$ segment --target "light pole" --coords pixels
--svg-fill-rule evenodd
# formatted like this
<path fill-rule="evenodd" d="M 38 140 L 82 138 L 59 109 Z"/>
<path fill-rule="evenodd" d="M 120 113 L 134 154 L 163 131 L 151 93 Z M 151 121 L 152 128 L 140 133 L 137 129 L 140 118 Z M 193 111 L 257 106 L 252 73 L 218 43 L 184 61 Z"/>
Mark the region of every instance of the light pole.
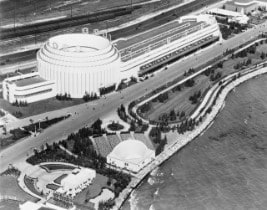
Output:
<path fill-rule="evenodd" d="M 15 0 L 14 9 L 14 32 L 15 30 L 15 29 L 16 25 L 15 27 L 16 21 L 16 2 Z"/>
<path fill-rule="evenodd" d="M 71 19 L 72 17 L 72 4 L 71 6 Z"/>

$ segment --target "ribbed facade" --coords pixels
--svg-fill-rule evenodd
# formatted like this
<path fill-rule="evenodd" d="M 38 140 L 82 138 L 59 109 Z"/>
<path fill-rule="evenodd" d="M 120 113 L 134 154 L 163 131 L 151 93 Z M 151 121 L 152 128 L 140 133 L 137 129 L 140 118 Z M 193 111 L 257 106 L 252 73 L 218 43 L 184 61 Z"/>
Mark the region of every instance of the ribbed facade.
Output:
<path fill-rule="evenodd" d="M 85 93 L 95 93 L 99 94 L 99 88 L 106 87 L 119 83 L 121 79 L 120 71 L 121 65 L 121 61 L 119 53 L 107 39 L 100 36 L 89 34 L 67 34 L 61 35 L 52 38 L 41 48 L 37 54 L 38 69 L 40 76 L 46 79 L 55 81 L 56 85 L 57 94 L 69 94 L 74 98 L 79 98 L 83 97 Z"/>

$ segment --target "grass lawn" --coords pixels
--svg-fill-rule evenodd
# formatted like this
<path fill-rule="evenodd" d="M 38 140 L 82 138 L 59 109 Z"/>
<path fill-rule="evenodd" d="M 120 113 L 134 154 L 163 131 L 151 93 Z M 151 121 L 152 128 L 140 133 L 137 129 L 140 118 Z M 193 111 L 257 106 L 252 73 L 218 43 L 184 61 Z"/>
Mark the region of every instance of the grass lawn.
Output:
<path fill-rule="evenodd" d="M 59 188 L 60 188 L 60 186 L 53 184 L 47 184 L 46 187 L 47 188 L 52 190 L 55 191 Z"/>
<path fill-rule="evenodd" d="M 98 174 L 97 174 L 95 179 L 93 181 L 91 185 L 90 185 L 86 188 L 80 193 L 76 195 L 74 199 L 74 203 L 77 203 L 81 205 L 91 206 L 91 204 L 86 202 L 85 201 L 93 198 L 97 196 L 101 193 L 103 187 L 104 188 L 108 188 L 112 190 L 113 192 L 113 187 L 109 187 L 107 184 L 108 178 L 102 175 Z"/>
<path fill-rule="evenodd" d="M 0 194 L 3 196 L 14 196 L 18 199 L 22 201 L 28 201 L 26 200 L 34 201 L 39 200 L 35 198 L 23 191 L 19 186 L 16 179 L 12 176 L 0 176 Z"/>
<path fill-rule="evenodd" d="M 152 106 L 151 106 L 150 110 L 142 114 L 145 119 L 155 120 L 159 120 L 159 117 L 163 115 L 164 113 L 169 114 L 171 110 L 175 110 L 175 112 L 180 111 L 178 112 L 184 111 L 186 116 L 187 116 L 196 108 L 197 104 L 191 104 L 189 97 L 193 95 L 196 92 L 201 90 L 202 95 L 213 83 L 209 78 L 209 76 L 200 75 L 195 78 L 195 85 L 192 87 L 182 87 L 181 91 L 174 91 L 176 92 L 168 91 L 169 99 L 162 103 L 158 102 L 160 101 L 154 102 L 151 101 Z M 267 52 L 267 44 L 263 44 L 258 46 L 255 54 L 249 54 L 244 58 L 239 57 L 234 59 L 229 59 L 223 63 L 223 68 L 216 68 L 215 73 L 219 72 L 224 76 L 237 71 L 239 70 L 234 69 L 234 65 L 240 62 L 246 61 L 249 57 L 252 61 L 252 64 L 254 64 L 262 61 L 261 57 L 260 59 L 261 52 Z"/>
<path fill-rule="evenodd" d="M 209 82 L 209 78 L 205 76 L 200 76 L 194 81 L 196 82 L 194 87 L 192 88 L 188 87 L 184 87 L 181 91 L 177 91 L 173 93 L 172 91 L 169 91 L 169 99 L 164 103 L 156 102 L 152 102 L 152 109 L 145 114 L 146 118 L 148 118 L 152 120 L 156 120 L 160 117 L 159 116 L 165 113 L 169 113 L 170 111 L 174 109 L 176 113 L 178 110 L 179 112 L 184 111 L 187 116 L 194 108 L 196 104 L 190 104 L 192 103 L 188 100 L 189 96 L 193 95 L 195 91 L 199 90 L 203 90 L 207 88 L 211 83 Z"/>
<path fill-rule="evenodd" d="M 66 174 L 62 174 L 62 175 L 55 179 L 54 182 L 58 184 L 61 184 L 62 179 L 63 179 L 68 175 Z"/>
<path fill-rule="evenodd" d="M 39 196 L 41 196 L 41 193 L 36 189 L 35 184 L 36 179 L 34 179 L 25 175 L 24 178 L 24 183 L 29 190 L 33 193 Z"/>
<path fill-rule="evenodd" d="M 28 106 L 24 107 L 20 107 L 14 106 L 8 102 L 3 99 L 0 99 L 0 107 L 9 112 L 12 114 L 14 114 L 16 112 L 20 112 L 22 113 L 22 117 L 20 118 L 25 118 L 31 116 L 43 113 L 68 107 L 84 103 L 84 100 L 82 99 L 74 99 L 70 101 L 60 101 L 55 98 L 51 98 L 49 99 L 48 99 L 32 103 L 28 104 Z"/>
<path fill-rule="evenodd" d="M 4 201 L 0 201 L 0 210 L 17 210 L 21 209 L 19 207 L 20 202 L 12 200 L 13 201 L 9 200 L 2 200 Z"/>
<path fill-rule="evenodd" d="M 48 171 L 59 170 L 65 170 L 63 169 L 68 170 L 72 170 L 77 167 L 69 165 L 61 164 L 46 164 L 41 166 L 41 167 L 47 171 L 50 172 Z"/>

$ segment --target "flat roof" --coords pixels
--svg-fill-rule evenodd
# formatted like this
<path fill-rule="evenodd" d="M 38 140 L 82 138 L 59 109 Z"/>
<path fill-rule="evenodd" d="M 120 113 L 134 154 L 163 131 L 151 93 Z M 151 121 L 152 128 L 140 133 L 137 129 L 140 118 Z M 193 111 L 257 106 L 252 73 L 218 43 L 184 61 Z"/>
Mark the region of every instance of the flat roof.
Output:
<path fill-rule="evenodd" d="M 37 75 L 38 76 L 35 76 L 27 78 L 21 79 L 14 81 L 15 84 L 19 87 L 21 87 L 35 84 L 47 81 L 47 80 L 44 79 Z"/>
<path fill-rule="evenodd" d="M 140 49 L 147 47 L 152 44 L 158 42 L 174 35 L 182 32 L 195 26 L 205 23 L 204 21 L 199 21 L 199 22 L 192 20 L 188 21 L 185 21 L 181 23 L 177 21 L 172 22 L 158 28 L 150 30 L 135 36 L 131 37 L 127 39 L 121 39 L 115 42 L 117 47 L 120 52 L 122 57 L 128 54 L 131 49 L 133 53 L 134 52 Z M 141 54 L 137 55 L 132 55 L 132 58 L 140 55 Z M 157 47 L 156 48 L 160 47 L 160 45 Z"/>
<path fill-rule="evenodd" d="M 186 24 L 188 23 L 191 25 L 187 27 L 186 27 L 172 33 L 171 33 L 164 37 L 161 37 L 161 39 L 163 39 L 170 36 L 183 31 L 192 27 L 200 24 L 205 22 L 188 21 L 182 22 L 184 23 L 178 23 L 180 22 L 176 21 L 165 25 L 158 28 L 153 29 L 132 37 L 128 39 L 122 39 L 115 42 L 118 45 L 116 45 L 119 50 L 129 47 L 132 45 L 144 40 L 151 38 L 155 36 L 163 33 Z M 158 39 L 152 42 L 159 41 Z M 144 45 L 147 46 L 147 44 Z"/>
<path fill-rule="evenodd" d="M 238 12 L 236 12 L 224 9 L 216 8 L 212 8 L 214 9 L 210 9 L 209 12 L 223 15 L 228 16 L 237 17 L 244 16 L 244 15 Z"/>

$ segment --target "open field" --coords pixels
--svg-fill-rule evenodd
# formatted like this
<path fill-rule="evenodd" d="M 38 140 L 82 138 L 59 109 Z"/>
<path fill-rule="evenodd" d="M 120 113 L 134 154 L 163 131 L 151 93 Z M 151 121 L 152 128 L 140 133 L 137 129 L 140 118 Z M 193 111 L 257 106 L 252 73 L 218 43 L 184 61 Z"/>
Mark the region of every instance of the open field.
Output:
<path fill-rule="evenodd" d="M 185 112 L 186 117 L 193 111 L 197 104 L 192 104 L 188 97 L 192 96 L 196 92 L 200 90 L 202 94 L 215 82 L 211 81 L 209 76 L 205 76 L 203 73 L 195 78 L 195 85 L 192 87 L 186 87 L 183 85 L 181 85 L 181 91 L 177 91 L 173 92 L 168 90 L 168 97 L 169 97 L 166 101 L 162 103 L 158 101 L 155 102 L 151 101 L 151 107 L 148 111 L 143 113 L 142 116 L 147 119 L 154 120 L 159 120 L 159 117 L 166 113 L 168 116 L 171 110 L 175 110 L 175 112 Z M 223 63 L 223 68 L 219 68 L 215 69 L 214 76 L 219 72 L 221 73 L 222 77 L 231 73 L 238 71 L 234 67 L 237 63 L 241 63 L 247 60 L 247 59 L 251 59 L 252 65 L 262 60 L 260 59 L 261 52 L 267 53 L 267 44 L 259 45 L 255 54 L 249 54 L 244 58 L 237 57 L 239 58 L 229 59 Z"/>
<path fill-rule="evenodd" d="M 6 201 L 0 201 L 0 210 L 19 210 L 19 204 L 20 202 L 12 200 L 13 201 L 9 200 L 4 200 Z"/>
<path fill-rule="evenodd" d="M 17 112 L 21 112 L 22 114 L 23 115 L 19 118 L 24 118 L 42 113 L 60 109 L 76 105 L 83 103 L 85 103 L 83 99 L 74 99 L 67 101 L 60 101 L 55 98 L 52 98 L 44 100 L 37 102 L 31 103 L 24 107 L 20 107 L 14 106 L 5 100 L 1 98 L 0 99 L 0 107 L 12 114 L 14 115 Z"/>

